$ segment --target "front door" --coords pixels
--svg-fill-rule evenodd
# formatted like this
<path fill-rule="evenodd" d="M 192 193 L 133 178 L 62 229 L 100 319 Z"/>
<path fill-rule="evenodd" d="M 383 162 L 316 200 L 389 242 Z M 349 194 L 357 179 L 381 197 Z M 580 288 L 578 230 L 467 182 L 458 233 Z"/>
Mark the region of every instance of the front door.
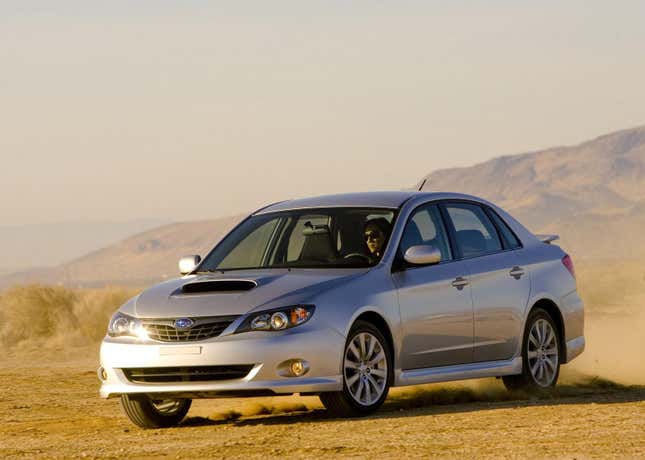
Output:
<path fill-rule="evenodd" d="M 399 248 L 399 259 L 402 260 L 403 255 L 409 247 L 421 244 L 432 245 L 440 249 L 443 258 L 439 264 L 430 266 L 400 266 L 399 270 L 393 273 L 394 282 L 398 290 L 402 327 L 401 366 L 404 370 L 468 363 L 472 362 L 473 322 L 473 306 L 466 262 L 454 259 L 438 207 L 434 205 L 424 205 L 416 210 L 407 223 Z"/>

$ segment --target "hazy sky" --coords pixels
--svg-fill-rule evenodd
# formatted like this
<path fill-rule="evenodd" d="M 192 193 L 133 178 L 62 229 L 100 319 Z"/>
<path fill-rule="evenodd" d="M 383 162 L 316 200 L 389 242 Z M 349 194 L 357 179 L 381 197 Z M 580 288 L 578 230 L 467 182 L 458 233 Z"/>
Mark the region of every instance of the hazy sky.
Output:
<path fill-rule="evenodd" d="M 476 163 L 495 156 L 578 141 L 645 122 L 645 2 L 543 1 L 261 1 L 57 1 L 0 0 L 0 225 L 65 221 L 158 218 L 179 220 L 223 216 L 285 198 L 330 192 L 402 188 L 433 169 Z"/>

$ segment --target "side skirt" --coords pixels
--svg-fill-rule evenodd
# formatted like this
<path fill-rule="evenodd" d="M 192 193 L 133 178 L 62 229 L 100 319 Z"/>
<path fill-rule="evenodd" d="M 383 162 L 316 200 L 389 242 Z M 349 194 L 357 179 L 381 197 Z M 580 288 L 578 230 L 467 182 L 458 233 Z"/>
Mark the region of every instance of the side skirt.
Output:
<path fill-rule="evenodd" d="M 522 357 L 517 357 L 509 360 L 466 364 L 428 368 L 409 370 L 397 370 L 395 376 L 395 386 L 401 386 L 440 382 L 510 375 L 519 374 L 522 372 Z"/>

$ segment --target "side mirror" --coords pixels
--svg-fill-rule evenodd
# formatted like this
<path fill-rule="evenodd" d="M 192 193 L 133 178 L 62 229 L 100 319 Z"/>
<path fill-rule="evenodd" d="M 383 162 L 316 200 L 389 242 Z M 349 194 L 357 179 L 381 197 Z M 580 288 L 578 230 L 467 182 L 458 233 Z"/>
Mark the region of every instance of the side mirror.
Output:
<path fill-rule="evenodd" d="M 198 255 L 189 255 L 181 258 L 178 264 L 180 273 L 182 276 L 187 274 L 193 271 L 198 265 L 201 261 L 201 257 Z"/>
<path fill-rule="evenodd" d="M 407 249 L 404 255 L 404 260 L 408 263 L 414 265 L 427 265 L 438 264 L 441 260 L 441 253 L 439 249 L 431 245 L 416 245 Z"/>

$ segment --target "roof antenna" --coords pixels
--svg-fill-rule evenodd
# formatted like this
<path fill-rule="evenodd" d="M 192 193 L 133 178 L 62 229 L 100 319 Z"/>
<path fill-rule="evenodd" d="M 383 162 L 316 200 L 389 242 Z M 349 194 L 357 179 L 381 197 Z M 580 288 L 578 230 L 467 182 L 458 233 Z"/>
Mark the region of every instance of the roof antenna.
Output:
<path fill-rule="evenodd" d="M 422 191 L 423 188 L 427 181 L 427 178 L 425 178 L 421 184 L 418 189 L 418 191 Z"/>

